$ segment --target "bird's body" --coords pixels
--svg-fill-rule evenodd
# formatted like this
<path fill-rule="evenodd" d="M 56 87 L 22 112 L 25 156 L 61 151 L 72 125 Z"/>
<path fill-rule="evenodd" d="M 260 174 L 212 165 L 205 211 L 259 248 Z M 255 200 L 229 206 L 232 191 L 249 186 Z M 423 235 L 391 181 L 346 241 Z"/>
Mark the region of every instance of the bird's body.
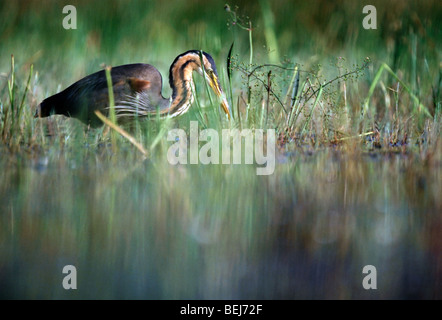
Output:
<path fill-rule="evenodd" d="M 219 84 L 215 63 L 209 54 L 195 50 L 191 50 L 179 55 L 171 65 L 169 73 L 169 82 L 172 89 L 172 97 L 168 99 L 162 96 L 162 76 L 156 68 L 148 64 L 129 64 L 111 68 L 111 75 L 117 116 L 122 119 L 130 119 L 135 116 L 147 116 L 159 114 L 163 116 L 167 115 L 174 116 L 182 114 L 188 110 L 193 100 L 192 91 L 192 72 L 196 71 L 205 75 L 206 80 L 215 92 L 221 99 L 221 104 L 225 112 L 230 116 L 229 107 Z M 36 116 L 45 117 L 55 114 L 59 114 L 76 118 L 93 127 L 101 126 L 102 122 L 93 114 L 97 110 L 108 115 L 109 103 L 109 98 L 107 81 L 104 69 L 103 70 L 92 74 L 76 82 L 64 90 L 44 100 L 38 107 Z M 205 63 L 202 68 L 201 59 Z"/>

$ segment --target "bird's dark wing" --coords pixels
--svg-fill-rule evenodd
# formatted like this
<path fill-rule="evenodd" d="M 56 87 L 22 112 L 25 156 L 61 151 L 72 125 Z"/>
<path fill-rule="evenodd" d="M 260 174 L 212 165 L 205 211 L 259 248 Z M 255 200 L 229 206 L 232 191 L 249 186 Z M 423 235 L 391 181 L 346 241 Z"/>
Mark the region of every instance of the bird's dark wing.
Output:
<path fill-rule="evenodd" d="M 85 123 L 94 126 L 102 125 L 100 121 L 95 115 L 93 111 L 98 110 L 107 116 L 109 101 L 107 81 L 105 71 L 101 70 L 86 77 L 76 82 L 61 92 L 43 101 L 40 106 L 40 110 L 41 116 L 47 116 L 51 113 L 62 114 L 68 116 L 77 118 Z M 141 91 L 152 91 L 152 94 L 161 96 L 161 91 L 162 81 L 161 76 L 157 69 L 150 65 L 146 64 L 131 64 L 116 67 L 111 69 L 111 73 L 115 104 L 120 104 L 129 96 Z"/>

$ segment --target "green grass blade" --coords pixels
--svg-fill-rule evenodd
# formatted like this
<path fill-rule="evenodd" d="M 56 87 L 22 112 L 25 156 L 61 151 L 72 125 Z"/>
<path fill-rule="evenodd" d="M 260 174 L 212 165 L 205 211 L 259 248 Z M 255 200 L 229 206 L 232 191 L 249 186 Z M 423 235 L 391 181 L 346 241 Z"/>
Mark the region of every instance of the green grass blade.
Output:
<path fill-rule="evenodd" d="M 304 132 L 311 120 L 313 115 L 313 113 L 318 103 L 319 102 L 322 95 L 323 89 L 323 85 L 320 85 L 320 87 L 314 103 L 312 107 L 309 115 L 304 124 L 303 128 L 301 132 L 301 134 Z"/>
<path fill-rule="evenodd" d="M 280 61 L 279 54 L 279 50 L 275 30 L 275 26 L 273 14 L 268 0 L 260 0 L 259 2 L 261 7 L 263 16 L 264 24 L 264 33 L 267 44 L 268 53 L 269 55 L 269 59 L 271 63 L 277 63 Z"/>
<path fill-rule="evenodd" d="M 111 67 L 109 66 L 105 68 L 106 79 L 107 81 L 109 100 L 109 117 L 112 124 L 117 125 L 116 122 L 115 104 L 114 97 L 113 87 L 111 75 Z M 115 130 L 111 131 L 111 139 L 113 151 L 115 154 L 117 151 L 117 138 Z"/>
<path fill-rule="evenodd" d="M 373 80 L 369 89 L 368 94 L 363 104 L 363 118 L 367 111 L 369 106 L 369 102 L 384 70 L 385 70 L 399 82 L 408 93 L 414 102 L 415 103 L 414 112 L 419 113 L 422 111 L 424 114 L 430 118 L 434 118 L 433 117 L 427 108 L 421 103 L 419 99 L 412 91 L 396 74 L 386 63 L 382 63 Z"/>
<path fill-rule="evenodd" d="M 233 99 L 232 80 L 232 54 L 234 43 L 233 41 L 232 44 L 229 50 L 227 58 L 227 71 L 229 87 L 230 101 L 230 103 L 232 107 L 232 119 L 235 119 L 233 103 Z"/>

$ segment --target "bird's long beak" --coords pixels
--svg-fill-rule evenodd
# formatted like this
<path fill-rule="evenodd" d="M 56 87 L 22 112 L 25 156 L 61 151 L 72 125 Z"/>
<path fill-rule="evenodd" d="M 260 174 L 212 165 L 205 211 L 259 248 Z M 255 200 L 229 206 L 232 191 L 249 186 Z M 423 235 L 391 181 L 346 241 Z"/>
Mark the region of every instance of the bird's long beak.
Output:
<path fill-rule="evenodd" d="M 221 106 L 224 111 L 228 116 L 229 120 L 231 118 L 231 114 L 230 107 L 227 101 L 225 94 L 222 90 L 219 84 L 219 82 L 217 76 L 214 72 L 208 72 L 210 73 L 206 73 L 206 78 L 210 86 L 217 96 L 220 98 L 221 102 Z"/>

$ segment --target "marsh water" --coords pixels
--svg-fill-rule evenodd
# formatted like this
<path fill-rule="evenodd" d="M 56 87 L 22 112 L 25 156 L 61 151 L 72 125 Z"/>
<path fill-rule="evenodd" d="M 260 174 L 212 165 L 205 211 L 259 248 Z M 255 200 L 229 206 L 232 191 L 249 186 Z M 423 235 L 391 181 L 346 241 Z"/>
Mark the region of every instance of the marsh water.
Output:
<path fill-rule="evenodd" d="M 252 165 L 170 165 L 161 151 L 154 159 L 143 160 L 132 157 L 123 160 L 93 152 L 78 158 L 68 151 L 42 156 L 10 156 L 3 150 L 0 159 L 0 289 L 1 298 L 40 299 L 287 299 L 357 298 L 368 299 L 441 298 L 442 256 L 441 174 L 439 162 L 406 152 L 343 152 L 328 148 L 313 151 L 303 150 L 278 154 L 275 172 L 268 176 L 257 176 Z M 77 290 L 65 290 L 62 286 L 66 264 L 76 268 Z M 365 289 L 362 282 L 369 275 L 377 289 Z M 362 272 L 366 265 L 375 267 L 375 274 Z"/>

